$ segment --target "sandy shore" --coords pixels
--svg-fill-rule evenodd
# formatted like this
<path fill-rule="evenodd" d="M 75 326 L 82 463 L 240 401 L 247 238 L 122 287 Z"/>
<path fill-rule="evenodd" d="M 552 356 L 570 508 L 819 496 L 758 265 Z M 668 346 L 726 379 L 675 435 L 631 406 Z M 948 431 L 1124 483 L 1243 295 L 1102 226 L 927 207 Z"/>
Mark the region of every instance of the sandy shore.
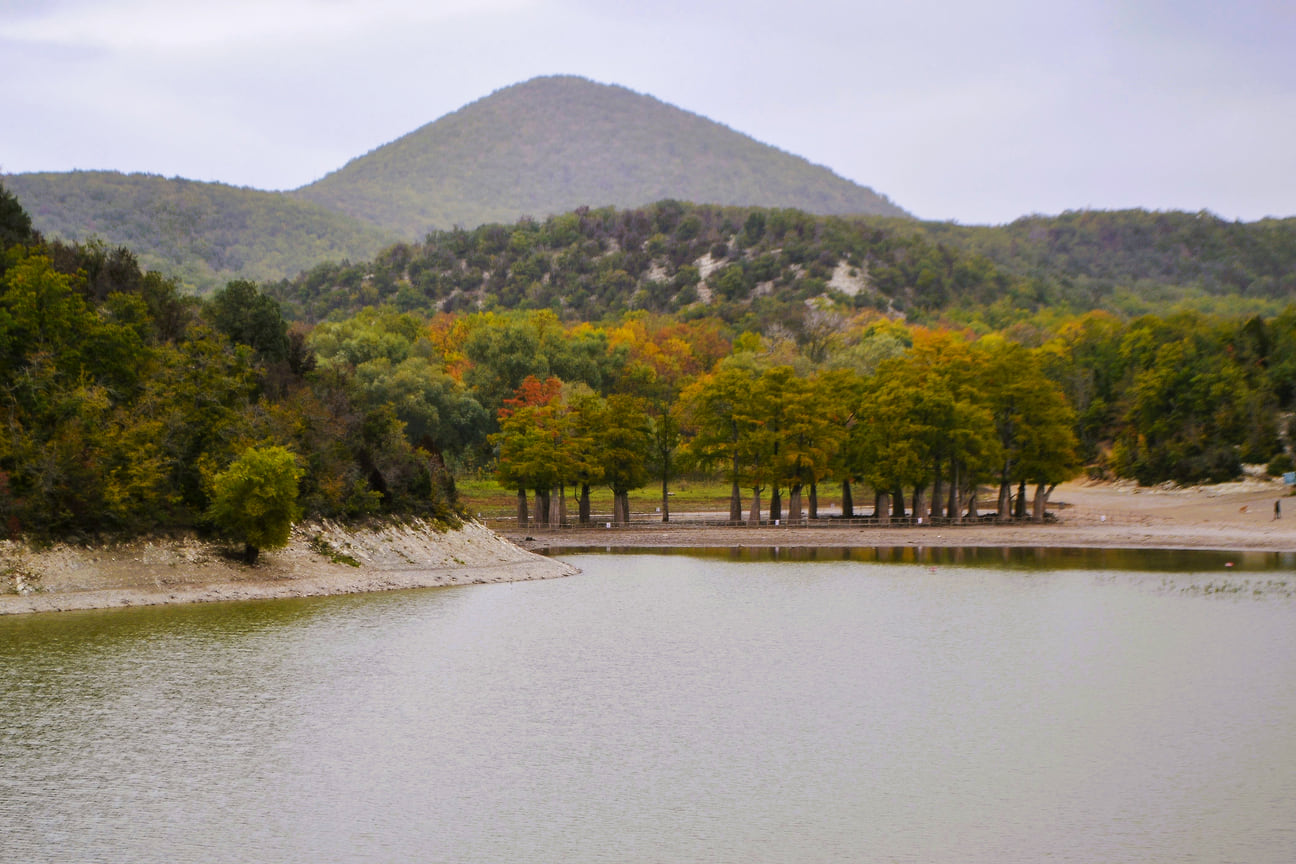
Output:
<path fill-rule="evenodd" d="M 36 552 L 9 541 L 0 545 L 0 614 L 247 599 L 329 595 L 386 590 L 553 578 L 576 573 L 573 567 L 522 549 L 474 522 L 459 530 L 443 532 L 426 523 L 413 521 L 365 530 L 350 530 L 328 523 L 299 525 L 288 548 L 264 553 L 253 568 L 234 557 L 235 549 L 196 540 L 141 542 L 101 547 L 58 546 Z"/>
<path fill-rule="evenodd" d="M 57 546 L 36 552 L 11 542 L 0 543 L 0 614 L 261 598 L 311 596 L 562 577 L 577 572 L 568 564 L 536 554 L 559 548 L 629 547 L 844 546 L 1023 546 L 1296 551 L 1296 500 L 1280 482 L 1256 478 L 1210 487 L 1140 489 L 1128 484 L 1064 484 L 1053 494 L 1051 511 L 1057 519 L 1045 524 L 982 524 L 959 527 L 762 527 L 702 527 L 697 514 L 679 514 L 667 525 L 643 515 L 630 527 L 513 531 L 501 526 L 502 537 L 476 522 L 446 533 L 418 521 L 352 531 L 329 523 L 298 526 L 289 548 L 265 553 L 254 568 L 241 563 L 234 549 L 195 540 L 132 543 L 106 547 Z M 1274 519 L 1274 502 L 1288 504 L 1282 518 Z"/>
<path fill-rule="evenodd" d="M 521 532 L 497 528 L 522 546 L 541 552 L 557 548 L 697 546 L 702 547 L 769 546 L 1018 546 L 1296 551 L 1296 498 L 1284 499 L 1290 490 L 1279 481 L 1252 478 L 1235 483 L 1198 487 L 1141 489 L 1131 484 L 1073 483 L 1060 485 L 1050 500 L 1050 512 L 1056 519 L 1047 523 L 981 524 L 956 527 L 812 527 L 715 528 L 690 525 L 689 514 L 674 515 L 672 523 L 642 522 L 620 528 L 575 528 Z M 1283 518 L 1274 519 L 1274 503 L 1283 498 Z"/>

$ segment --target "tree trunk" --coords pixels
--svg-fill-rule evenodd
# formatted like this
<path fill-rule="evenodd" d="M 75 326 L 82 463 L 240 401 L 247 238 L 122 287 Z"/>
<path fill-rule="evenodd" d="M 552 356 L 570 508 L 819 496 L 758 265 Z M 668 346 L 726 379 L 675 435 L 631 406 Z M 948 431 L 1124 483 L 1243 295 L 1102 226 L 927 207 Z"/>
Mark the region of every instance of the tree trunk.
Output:
<path fill-rule="evenodd" d="M 733 469 L 729 518 L 732 523 L 742 522 L 741 495 L 738 477 L 738 459 L 736 454 L 733 461 Z"/>
<path fill-rule="evenodd" d="M 781 488 L 777 485 L 772 489 L 770 504 L 770 522 L 782 520 L 782 503 Z"/>
<path fill-rule="evenodd" d="M 841 505 L 843 518 L 854 518 L 853 501 L 850 482 L 846 480 L 842 480 L 842 501 Z"/>
<path fill-rule="evenodd" d="M 548 527 L 549 523 L 550 503 L 550 495 L 548 489 L 535 489 L 534 521 L 539 527 Z"/>
<path fill-rule="evenodd" d="M 251 543 L 245 543 L 244 556 L 244 563 L 251 565 L 256 565 L 259 555 L 259 548 Z"/>
<path fill-rule="evenodd" d="M 1001 478 L 1001 482 L 998 497 L 997 516 L 999 520 L 1007 520 L 1011 518 L 1011 484 L 1006 475 Z"/>
<path fill-rule="evenodd" d="M 1026 515 L 1027 500 L 1026 495 L 1026 480 L 1020 480 L 1018 488 L 1017 497 L 1014 510 L 1014 516 L 1019 519 L 1024 519 Z"/>
<path fill-rule="evenodd" d="M 525 488 L 521 487 L 517 490 L 517 521 L 519 530 L 526 530 L 528 526 L 528 507 L 527 494 Z"/>
<path fill-rule="evenodd" d="M 548 525 L 551 527 L 557 527 L 561 525 L 561 507 L 562 485 L 549 490 L 548 498 L 549 507 L 548 514 Z"/>
<path fill-rule="evenodd" d="M 1041 483 L 1037 485 L 1033 503 L 1033 512 L 1032 521 L 1037 522 L 1044 522 L 1046 515 L 1047 499 L 1056 485 L 1046 487 L 1046 484 Z"/>
<path fill-rule="evenodd" d="M 889 525 L 891 517 L 889 495 L 882 492 L 875 492 L 874 515 L 880 525 Z"/>
<path fill-rule="evenodd" d="M 914 487 L 914 492 L 912 502 L 912 515 L 915 521 L 922 519 L 927 515 L 923 512 L 924 504 L 924 496 L 925 486 L 919 485 Z"/>
<path fill-rule="evenodd" d="M 962 521 L 960 504 L 958 463 L 951 460 L 950 468 L 951 476 L 946 512 L 951 521 L 957 524 Z"/>
<path fill-rule="evenodd" d="M 556 500 L 555 511 L 551 516 L 551 523 L 564 527 L 567 525 L 567 513 L 565 492 L 566 486 L 565 482 L 558 485 Z"/>
<path fill-rule="evenodd" d="M 661 521 L 665 523 L 669 523 L 669 504 L 668 477 L 668 472 L 664 471 L 662 479 L 661 513 L 662 517 Z"/>
<path fill-rule="evenodd" d="M 970 487 L 969 492 L 967 512 L 967 516 L 974 521 L 978 519 L 978 506 L 977 499 L 978 487 L 976 483 L 972 483 Z"/>
<path fill-rule="evenodd" d="M 938 459 L 934 461 L 934 479 L 931 500 L 930 515 L 932 519 L 937 519 L 943 517 L 943 478 L 941 472 L 941 461 Z"/>
<path fill-rule="evenodd" d="M 589 524 L 591 515 L 590 500 L 590 488 L 588 483 L 582 483 L 580 486 L 580 492 L 578 502 L 579 523 L 583 525 Z"/>
<path fill-rule="evenodd" d="M 799 482 L 791 488 L 789 496 L 788 515 L 788 519 L 790 523 L 800 523 L 802 516 L 802 486 Z"/>
<path fill-rule="evenodd" d="M 818 514 L 817 487 L 817 482 L 811 481 L 808 497 L 808 515 L 810 520 L 818 520 Z"/>
<path fill-rule="evenodd" d="M 761 501 L 760 499 L 761 487 L 753 487 L 753 496 L 748 521 L 748 525 L 759 526 L 761 518 Z"/>
<path fill-rule="evenodd" d="M 893 508 L 892 513 L 893 518 L 904 519 L 906 516 L 905 504 L 902 487 L 897 486 L 891 494 Z"/>

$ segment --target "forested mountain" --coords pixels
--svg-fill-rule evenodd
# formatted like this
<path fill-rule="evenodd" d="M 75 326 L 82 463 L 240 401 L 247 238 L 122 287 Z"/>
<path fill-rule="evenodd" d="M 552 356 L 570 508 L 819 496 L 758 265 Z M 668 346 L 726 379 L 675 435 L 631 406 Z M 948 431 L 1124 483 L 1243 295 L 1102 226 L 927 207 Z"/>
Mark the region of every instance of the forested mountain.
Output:
<path fill-rule="evenodd" d="M 1016 275 L 1054 281 L 1065 280 L 1076 296 L 1090 295 L 1092 305 L 1120 290 L 1164 295 L 1167 286 L 1217 295 L 1289 300 L 1296 296 L 1296 218 L 1261 220 L 1253 223 L 1229 222 L 1207 212 L 1091 211 L 1068 211 L 1058 216 L 1027 216 L 1000 227 L 966 226 L 948 223 L 906 221 L 892 223 L 897 230 L 911 230 L 934 241 L 984 255 Z"/>
<path fill-rule="evenodd" d="M 584 206 L 634 207 L 669 198 L 705 203 L 793 207 L 820 214 L 876 214 L 905 217 L 904 211 L 875 192 L 712 121 L 625 88 L 566 76 L 537 78 L 498 91 L 347 164 L 344 168 L 292 194 L 417 239 L 429 230 L 513 220 L 525 215 L 541 218 Z"/>
<path fill-rule="evenodd" d="M 98 238 L 108 244 L 129 246 L 147 269 L 163 271 L 203 294 L 236 278 L 270 281 L 288 278 L 325 260 L 368 259 L 400 237 L 314 204 L 278 193 L 150 175 L 79 171 L 74 172 L 9 175 L 3 181 L 30 214 L 37 229 L 48 237 L 80 242 Z"/>
<path fill-rule="evenodd" d="M 371 262 L 321 266 L 272 288 L 291 316 L 310 321 L 353 313 L 363 306 L 387 302 L 403 310 L 424 312 L 487 309 L 550 309 L 569 320 L 595 320 L 629 310 L 717 316 L 736 325 L 762 331 L 777 325 L 797 332 L 818 317 L 811 299 L 821 297 L 838 309 L 878 309 L 924 323 L 942 319 L 1002 328 L 1046 310 L 1056 313 L 1107 310 L 1125 316 L 1179 308 L 1231 312 L 1277 312 L 1296 295 L 1296 220 L 1240 224 L 1184 214 L 1127 213 L 1065 214 L 1055 219 L 1034 218 L 1001 228 L 976 228 L 873 217 L 813 216 L 797 210 L 710 206 L 664 201 L 644 208 L 581 210 L 549 218 L 431 233 L 422 244 L 396 244 Z"/>

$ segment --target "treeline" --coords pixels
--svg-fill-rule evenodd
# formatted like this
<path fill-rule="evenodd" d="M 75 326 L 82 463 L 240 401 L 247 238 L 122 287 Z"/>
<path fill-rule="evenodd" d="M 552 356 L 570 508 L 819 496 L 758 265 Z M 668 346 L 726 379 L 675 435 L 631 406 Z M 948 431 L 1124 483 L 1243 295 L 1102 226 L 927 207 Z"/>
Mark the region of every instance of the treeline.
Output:
<path fill-rule="evenodd" d="M 13 196 L 0 187 L 0 430 L 0 528 L 6 536 L 78 537 L 104 533 L 126 535 L 160 529 L 207 529 L 213 525 L 213 493 L 218 476 L 250 451 L 291 453 L 300 473 L 297 499 L 306 514 L 349 518 L 382 513 L 420 514 L 443 519 L 455 519 L 453 484 L 436 454 L 411 438 L 389 403 L 367 394 L 347 368 L 318 369 L 301 331 L 290 330 L 276 303 L 248 282 L 232 282 L 206 302 L 181 295 L 174 281 L 141 269 L 127 249 L 43 241 Z"/>
<path fill-rule="evenodd" d="M 1230 222 L 1208 212 L 1154 212 L 1136 209 L 1117 211 L 1069 211 L 1056 216 L 1027 216 L 1000 227 L 962 226 L 950 223 L 899 223 L 898 227 L 918 230 L 931 239 L 982 254 L 1016 274 L 1089 280 L 1097 291 L 1140 285 L 1172 285 L 1196 288 L 1208 294 L 1287 299 L 1296 291 L 1296 218 L 1260 220 L 1252 223 Z"/>
<path fill-rule="evenodd" d="M 662 519 L 669 520 L 669 483 L 677 468 L 720 475 L 731 485 L 730 520 L 741 520 L 745 489 L 749 521 L 818 518 L 818 489 L 829 480 L 841 484 L 843 515 L 854 516 L 853 485 L 862 484 L 874 493 L 873 515 L 885 523 L 892 516 L 958 520 L 978 517 L 977 489 L 990 482 L 998 489 L 994 511 L 1002 519 L 1026 517 L 1026 484 L 1035 488 L 1033 518 L 1042 520 L 1048 492 L 1078 469 L 1072 414 L 1059 387 L 1045 377 L 1029 349 L 996 337 L 971 343 L 949 332 L 906 331 L 881 324 L 871 336 L 891 347 L 869 375 L 849 366 L 814 366 L 754 339 L 739 339 L 733 354 L 691 381 L 653 374 L 652 364 L 628 378 L 626 391 L 601 397 L 585 386 L 529 377 L 499 412 L 497 477 L 518 492 L 518 521 L 528 522 L 527 490 L 535 490 L 535 518 L 547 523 L 565 518 L 566 488 L 572 488 L 581 522 L 588 521 L 590 485 L 602 482 L 613 492 L 615 522 L 628 520 L 628 491 L 660 481 Z"/>
<path fill-rule="evenodd" d="M 714 316 L 739 329 L 761 330 L 775 323 L 796 329 L 804 317 L 804 300 L 827 295 L 853 308 L 904 311 L 921 318 L 958 303 L 986 304 L 1011 290 L 1010 280 L 987 259 L 886 225 L 859 219 L 813 216 L 797 210 L 710 206 L 664 201 L 647 207 L 625 210 L 584 208 L 539 222 L 532 220 L 431 233 L 422 244 L 398 244 L 368 263 L 324 264 L 270 289 L 291 317 L 310 322 L 351 315 L 364 306 L 388 303 L 403 311 L 425 314 L 486 309 L 549 309 L 565 320 L 595 320 L 636 310 L 679 314 L 684 317 Z"/>
<path fill-rule="evenodd" d="M 679 469 L 721 473 L 765 494 L 818 485 L 825 477 L 863 485 L 896 499 L 921 489 L 930 504 L 939 477 L 944 510 L 951 489 L 969 499 L 976 487 L 1052 483 L 1058 474 L 1084 466 L 1096 475 L 1134 478 L 1142 483 L 1219 481 L 1239 476 L 1243 462 L 1284 466 L 1287 416 L 1296 398 L 1296 309 L 1271 319 L 1224 319 L 1192 313 L 1123 321 L 1107 313 L 1044 319 L 1000 333 L 912 326 L 878 314 L 823 305 L 809 306 L 807 324 L 799 335 L 778 327 L 761 334 L 740 330 L 719 319 L 631 313 L 603 324 L 565 323 L 548 310 L 423 317 L 386 307 L 315 327 L 307 341 L 323 368 L 337 362 L 377 399 L 387 399 L 410 429 L 425 430 L 458 469 L 496 472 L 501 481 L 546 498 L 549 490 L 602 482 L 617 494 L 668 479 Z M 711 413 L 732 423 L 747 411 L 751 431 L 765 444 L 739 444 L 740 428 L 728 426 L 731 462 L 722 465 L 708 446 L 705 398 L 713 381 L 726 381 L 736 394 Z M 788 424 L 827 423 L 827 427 L 792 433 Z M 885 430 L 894 438 L 859 440 L 869 431 Z M 792 435 L 805 437 L 805 454 L 788 442 Z"/>
<path fill-rule="evenodd" d="M 127 246 L 146 269 L 166 272 L 192 293 L 208 294 L 232 280 L 274 281 L 291 277 L 323 260 L 368 259 L 401 237 L 322 206 L 279 193 L 176 178 L 102 171 L 10 175 L 3 179 L 47 237 L 86 242 L 97 239 L 111 246 Z"/>
<path fill-rule="evenodd" d="M 1209 215 L 1131 211 L 1032 217 L 996 229 L 894 219 L 815 216 L 788 209 L 704 206 L 665 201 L 638 209 L 582 209 L 546 219 L 431 233 L 423 243 L 392 246 L 371 262 L 322 265 L 270 289 L 292 318 L 310 322 L 351 315 L 366 305 L 387 304 L 419 314 L 497 309 L 549 309 L 564 320 L 597 320 L 638 310 L 692 317 L 717 316 L 734 328 L 762 331 L 775 324 L 797 330 L 805 319 L 805 300 L 822 296 L 855 310 L 874 309 L 926 324 L 949 323 L 1001 330 L 1045 310 L 1074 315 L 1101 309 L 1126 317 L 1188 309 L 1276 314 L 1296 287 L 1296 219 L 1230 224 Z"/>
<path fill-rule="evenodd" d="M 453 514 L 453 472 L 488 473 L 559 514 L 570 490 L 578 514 L 590 486 L 607 485 L 624 519 L 629 491 L 651 483 L 665 491 L 681 470 L 725 478 L 758 514 L 811 512 L 823 482 L 844 483 L 853 496 L 872 494 L 881 511 L 958 518 L 981 509 L 1022 518 L 1029 485 L 1042 506 L 1050 486 L 1079 470 L 1149 483 L 1218 481 L 1238 476 L 1243 462 L 1288 467 L 1288 419 L 1296 401 L 1296 308 L 1271 317 L 1232 318 L 1186 312 L 1125 320 L 1103 311 L 1069 315 L 1045 308 L 1002 329 L 907 321 L 843 293 L 810 291 L 785 307 L 765 306 L 764 288 L 723 304 L 681 306 L 675 314 L 634 309 L 593 322 L 567 319 L 551 308 L 424 313 L 392 299 L 411 287 L 357 272 L 354 305 L 331 308 L 327 321 L 289 324 L 276 297 L 296 289 L 232 282 L 205 301 L 180 295 L 174 282 L 141 269 L 127 250 L 42 241 L 13 197 L 0 194 L 0 354 L 6 390 L 0 408 L 0 515 L 9 533 L 80 534 L 210 526 L 215 482 L 250 450 L 284 449 L 299 465 L 301 502 L 310 514 L 350 517 L 379 513 Z M 628 268 L 638 236 L 649 250 L 675 248 L 659 238 L 692 236 L 677 273 L 695 251 L 730 263 L 708 273 L 714 292 L 758 261 L 798 257 L 840 227 L 848 239 L 873 228 L 841 220 L 818 220 L 789 211 L 689 207 L 667 203 L 640 211 L 582 211 L 499 235 L 498 226 L 444 235 L 463 247 L 428 271 L 418 266 L 436 244 L 388 250 L 389 274 L 423 272 L 429 284 L 504 256 L 542 266 L 551 251 L 598 247 Z M 820 278 L 810 261 L 767 272 L 796 284 Z M 335 295 L 322 291 L 285 301 L 296 314 Z M 737 224 L 724 250 L 706 244 Z M 944 249 L 909 238 L 926 254 Z"/>

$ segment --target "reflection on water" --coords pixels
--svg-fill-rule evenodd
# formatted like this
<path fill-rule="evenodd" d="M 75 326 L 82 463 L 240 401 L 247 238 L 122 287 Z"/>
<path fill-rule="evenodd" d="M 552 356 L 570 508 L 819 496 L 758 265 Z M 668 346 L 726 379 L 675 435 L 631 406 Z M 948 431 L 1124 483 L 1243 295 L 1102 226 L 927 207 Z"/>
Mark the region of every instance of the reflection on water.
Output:
<path fill-rule="evenodd" d="M 1237 555 L 1227 578 L 1213 552 L 1106 570 L 1009 553 L 1011 566 L 989 566 L 998 549 L 888 562 L 819 549 L 811 561 L 700 555 L 569 556 L 585 572 L 570 579 L 349 597 L 9 617 L 0 626 L 0 860 L 140 862 L 639 861 L 774 862 L 1292 861 L 1296 851 L 1296 604 L 1290 592 L 1253 590 L 1290 581 L 1282 562 Z"/>
<path fill-rule="evenodd" d="M 1296 570 L 1296 552 L 1270 552 L 1254 551 L 1228 552 L 1211 550 L 1075 548 L 1035 547 L 946 547 L 924 546 L 832 547 L 780 546 L 683 547 L 671 548 L 620 546 L 585 548 L 558 546 L 538 550 L 553 557 L 579 554 L 637 554 L 674 555 L 717 560 L 758 562 L 765 561 L 807 562 L 826 561 L 853 561 L 858 562 L 1062 570 L 1069 569 L 1126 571 L 1205 572 L 1233 569 L 1251 571 Z"/>

